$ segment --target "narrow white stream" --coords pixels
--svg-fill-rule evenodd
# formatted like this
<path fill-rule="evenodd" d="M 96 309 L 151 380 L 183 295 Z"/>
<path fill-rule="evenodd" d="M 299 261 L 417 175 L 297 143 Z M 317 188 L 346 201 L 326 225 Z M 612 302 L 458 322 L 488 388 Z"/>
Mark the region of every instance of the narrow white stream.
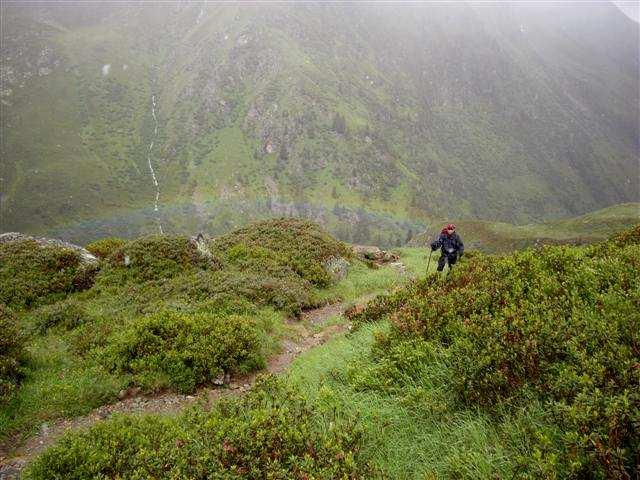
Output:
<path fill-rule="evenodd" d="M 152 163 L 151 159 L 152 151 L 154 144 L 158 131 L 158 123 L 155 111 L 156 106 L 156 102 L 155 95 L 152 95 L 152 116 L 155 124 L 154 127 L 154 135 L 152 140 L 149 146 L 148 153 L 148 164 L 151 175 L 156 192 L 154 206 L 154 211 L 159 213 L 159 206 L 158 208 L 160 193 L 159 184 Z M 157 216 L 158 227 L 160 234 L 163 234 L 163 230 L 159 214 Z"/>
<path fill-rule="evenodd" d="M 196 25 L 198 25 L 204 15 L 204 8 L 206 4 L 206 0 L 205 0 L 201 6 L 201 8 L 198 16 L 196 20 Z"/>

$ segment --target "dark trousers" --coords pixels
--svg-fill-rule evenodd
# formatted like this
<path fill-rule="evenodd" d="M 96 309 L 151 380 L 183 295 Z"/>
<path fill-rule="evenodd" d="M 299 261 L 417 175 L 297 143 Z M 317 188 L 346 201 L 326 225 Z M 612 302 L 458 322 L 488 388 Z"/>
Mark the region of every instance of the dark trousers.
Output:
<path fill-rule="evenodd" d="M 445 263 L 448 263 L 449 267 L 450 270 L 455 263 L 456 263 L 457 259 L 457 253 L 448 254 L 444 253 L 442 253 L 438 261 L 437 270 L 442 272 L 445 266 Z"/>

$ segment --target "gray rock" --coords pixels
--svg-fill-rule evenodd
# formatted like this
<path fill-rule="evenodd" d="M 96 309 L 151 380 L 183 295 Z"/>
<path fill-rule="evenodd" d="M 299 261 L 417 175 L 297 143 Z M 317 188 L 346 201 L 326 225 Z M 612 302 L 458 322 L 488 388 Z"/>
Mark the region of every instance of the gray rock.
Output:
<path fill-rule="evenodd" d="M 399 260 L 399 256 L 392 252 L 381 250 L 378 246 L 354 245 L 353 248 L 354 253 L 361 259 L 364 260 L 372 261 L 378 264 L 381 264 L 393 262 L 397 262 Z"/>
<path fill-rule="evenodd" d="M 225 384 L 225 373 L 223 372 L 219 375 L 213 380 L 213 384 L 217 386 L 221 386 Z"/>
<path fill-rule="evenodd" d="M 198 235 L 190 238 L 190 242 L 195 245 L 199 253 L 204 257 L 209 258 L 213 258 L 213 255 L 209 249 L 207 243 L 207 241 L 203 233 L 199 233 Z"/>
<path fill-rule="evenodd" d="M 350 263 L 342 257 L 331 257 L 325 261 L 324 266 L 325 271 L 331 275 L 333 281 L 337 281 L 341 280 L 347 276 L 348 270 Z"/>
<path fill-rule="evenodd" d="M 42 247 L 48 246 L 52 246 L 70 249 L 77 253 L 79 256 L 81 263 L 86 264 L 98 264 L 98 259 L 84 248 L 74 244 L 57 239 L 54 239 L 42 237 L 35 237 L 15 232 L 9 232 L 7 233 L 0 234 L 0 243 L 6 243 L 18 241 L 32 240 Z"/>

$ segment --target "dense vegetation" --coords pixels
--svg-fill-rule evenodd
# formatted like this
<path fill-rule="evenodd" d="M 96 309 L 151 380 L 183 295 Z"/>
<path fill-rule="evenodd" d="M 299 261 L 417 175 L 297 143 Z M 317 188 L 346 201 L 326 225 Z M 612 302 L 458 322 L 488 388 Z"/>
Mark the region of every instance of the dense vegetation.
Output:
<path fill-rule="evenodd" d="M 460 405 L 482 408 L 497 418 L 544 405 L 543 424 L 527 424 L 530 451 L 522 452 L 518 460 L 520 474 L 533 478 L 627 478 L 637 471 L 637 453 L 640 449 L 640 336 L 640 226 L 602 243 L 589 247 L 546 247 L 540 250 L 529 250 L 506 257 L 475 256 L 445 284 L 436 277 L 428 277 L 399 292 L 378 298 L 363 312 L 353 315 L 357 325 L 390 317 L 391 329 L 378 337 L 372 349 L 373 364 L 354 370 L 351 379 L 358 388 L 383 390 L 402 394 L 403 386 L 421 376 L 420 362 L 442 362 L 450 374 L 445 384 L 453 390 Z"/>
<path fill-rule="evenodd" d="M 26 354 L 24 337 L 18 325 L 17 319 L 11 310 L 0 302 L 0 406 L 2 406 L 10 399 L 11 399 L 24 372 L 24 365 Z"/>
<path fill-rule="evenodd" d="M 95 272 L 93 267 L 82 264 L 77 253 L 72 250 L 55 246 L 40 246 L 33 239 L 13 242 L 0 243 L 0 303 L 4 303 L 9 306 L 18 308 L 27 307 L 61 298 L 72 292 L 88 288 L 92 285 Z"/>
<path fill-rule="evenodd" d="M 504 5 L 372 4 L 268 4 L 183 2 L 177 5 L 117 2 L 109 7 L 93 2 L 74 7 L 62 2 L 42 2 L 25 7 L 21 2 L 2 2 L 3 107 L 3 228 L 61 236 L 79 243 L 114 235 L 131 238 L 157 231 L 158 220 L 171 233 L 205 231 L 216 235 L 267 216 L 294 215 L 312 218 L 346 241 L 401 245 L 410 233 L 423 230 L 432 216 L 523 222 L 578 214 L 617 203 L 638 200 L 637 165 L 638 132 L 637 49 L 638 26 L 606 1 L 585 6 L 512 4 Z M 154 211 L 155 186 L 148 166 L 151 160 L 160 188 L 159 211 Z"/>
<path fill-rule="evenodd" d="M 363 433 L 348 419 L 337 418 L 335 412 L 315 410 L 295 391 L 273 378 L 264 378 L 248 396 L 239 399 L 221 400 L 208 413 L 197 407 L 173 419 L 159 416 L 133 417 L 119 417 L 93 427 L 89 432 L 69 435 L 43 454 L 26 472 L 25 479 L 147 478 L 232 479 L 371 479 L 371 471 L 360 454 Z"/>
<path fill-rule="evenodd" d="M 7 388 L 7 406 L 0 414 L 0 428 L 3 436 L 18 432 L 27 433 L 34 423 L 62 415 L 78 414 L 115 399 L 120 391 L 131 387 L 149 393 L 167 389 L 188 393 L 200 386 L 210 384 L 223 373 L 239 374 L 262 368 L 267 356 L 277 350 L 284 318 L 335 297 L 336 293 L 322 294 L 319 287 L 329 287 L 332 277 L 324 270 L 326 262 L 337 257 L 349 258 L 350 250 L 314 224 L 305 220 L 288 219 L 262 222 L 203 244 L 181 236 L 147 236 L 124 243 L 110 241 L 96 250 L 104 252 L 93 286 L 86 291 L 75 292 L 73 282 L 77 275 L 77 257 L 67 251 L 20 242 L 0 245 L 4 259 L 0 288 L 3 293 L 26 292 L 19 297 L 5 297 L 20 307 L 18 323 L 5 319 L 7 342 L 24 341 L 13 332 L 17 328 L 29 335 L 29 346 L 35 358 L 21 389 Z M 18 350 L 7 343 L 7 361 L 3 360 L 3 379 L 15 386 Z"/>
<path fill-rule="evenodd" d="M 320 290 L 314 285 L 327 285 L 318 267 L 337 255 L 349 255 L 345 246 L 306 221 L 288 219 L 263 222 L 207 242 L 207 248 L 177 237 L 146 237 L 117 248 L 103 262 L 94 287 L 54 303 L 18 311 L 11 324 L 31 337 L 10 336 L 29 348 L 28 364 L 20 346 L 15 351 L 9 393 L 0 418 L 2 431 L 27 433 L 32 425 L 61 415 L 72 416 L 113 400 L 118 391 L 134 386 L 147 393 L 166 389 L 189 393 L 226 372 L 246 372 L 261 367 L 282 336 L 283 316 L 296 312 L 295 305 L 309 305 L 340 297 L 352 300 L 370 292 L 388 292 L 350 311 L 353 333 L 314 349 L 296 361 L 287 377 L 266 379 L 246 396 L 210 403 L 206 400 L 174 418 L 158 415 L 114 417 L 89 429 L 68 434 L 31 464 L 25 478 L 149 477 L 162 478 L 233 478 L 423 478 L 629 479 L 638 474 L 637 453 L 640 449 L 640 294 L 640 225 L 591 246 L 549 246 L 496 257 L 469 251 L 448 278 L 436 274 L 410 281 L 390 267 L 371 269 L 353 259 L 349 277 Z M 422 276 L 426 262 L 425 250 L 403 249 L 399 251 L 410 272 Z M 153 252 L 166 252 L 170 263 L 157 262 Z"/>
<path fill-rule="evenodd" d="M 109 256 L 125 246 L 126 242 L 124 239 L 113 237 L 107 237 L 95 241 L 88 244 L 85 247 L 88 251 L 98 258 L 103 259 L 109 258 Z"/>

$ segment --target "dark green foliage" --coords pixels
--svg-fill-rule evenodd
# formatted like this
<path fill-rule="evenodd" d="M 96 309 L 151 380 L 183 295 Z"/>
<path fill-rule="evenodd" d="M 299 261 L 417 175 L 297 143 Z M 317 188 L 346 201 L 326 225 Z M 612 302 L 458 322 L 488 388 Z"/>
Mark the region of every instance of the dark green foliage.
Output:
<path fill-rule="evenodd" d="M 177 418 L 157 416 L 129 417 L 122 416 L 96 425 L 87 432 L 69 434 L 39 457 L 25 473 L 25 479 L 147 478 L 170 479 L 178 478 L 227 480 L 232 479 L 366 479 L 374 477 L 359 452 L 362 442 L 362 433 L 353 421 L 333 418 L 331 414 L 316 411 L 295 391 L 270 376 L 259 382 L 253 391 L 245 397 L 219 401 L 209 413 L 195 408 Z"/>
<path fill-rule="evenodd" d="M 548 419 L 560 428 L 564 434 L 554 439 L 541 432 L 531 434 L 538 440 L 535 450 L 523 459 L 523 472 L 533 467 L 536 456 L 550 449 L 556 451 L 556 456 L 549 456 L 545 469 L 560 476 L 626 478 L 637 468 L 637 453 L 640 448 L 640 308 L 640 226 L 594 247 L 547 247 L 503 257 L 478 256 L 454 273 L 450 281 L 443 282 L 436 276 L 429 277 L 400 292 L 376 300 L 370 308 L 355 317 L 357 322 L 372 321 L 388 315 L 393 323 L 391 333 L 378 340 L 376 355 L 382 365 L 389 362 L 397 366 L 395 350 L 416 336 L 436 349 L 443 348 L 452 374 L 451 384 L 461 402 L 470 406 L 478 405 L 493 413 L 538 399 L 548 405 Z M 384 384 L 390 373 L 381 368 L 378 383 Z"/>
<path fill-rule="evenodd" d="M 191 392 L 198 386 L 211 381 L 223 372 L 248 372 L 264 365 L 257 328 L 251 319 L 236 315 L 216 316 L 209 314 L 186 315 L 167 311 L 152 316 L 139 318 L 111 336 L 105 349 L 99 352 L 102 361 L 110 370 L 133 374 L 134 381 L 149 392 L 169 385 L 181 392 Z"/>
<path fill-rule="evenodd" d="M 222 303 L 232 303 L 240 299 L 245 299 L 257 305 L 270 305 L 291 315 L 298 315 L 303 308 L 313 305 L 311 284 L 298 276 L 289 268 L 280 266 L 272 269 L 266 268 L 262 273 L 255 271 L 242 271 L 226 269 L 214 272 L 204 271 L 195 274 L 178 277 L 162 286 L 161 290 L 163 295 L 183 297 L 190 302 L 201 302 L 206 301 Z"/>
<path fill-rule="evenodd" d="M 12 311 L 4 304 L 0 302 L 0 405 L 8 401 L 14 393 L 23 374 L 23 366 L 25 359 L 24 338 L 19 329 L 18 323 L 16 318 Z"/>
<path fill-rule="evenodd" d="M 21 241 L 9 242 L 0 244 L 0 302 L 16 308 L 28 307 L 60 298 L 71 292 L 85 289 L 91 286 L 96 272 L 95 267 L 81 265 L 78 254 L 72 250 L 54 246 L 39 246 L 34 240 Z"/>
<path fill-rule="evenodd" d="M 88 315 L 83 304 L 75 300 L 67 299 L 67 300 L 43 307 L 33 313 L 35 327 L 40 333 L 44 333 L 49 329 L 53 327 L 59 326 L 67 330 L 71 330 L 87 322 L 88 320 Z"/>
<path fill-rule="evenodd" d="M 196 245 L 184 236 L 152 235 L 131 241 L 110 256 L 108 265 L 100 276 L 100 282 L 105 283 L 116 283 L 124 281 L 134 281 L 138 282 L 173 277 L 187 271 L 192 271 L 202 269 L 216 269 L 221 266 L 216 259 L 207 257 L 199 252 Z"/>
<path fill-rule="evenodd" d="M 126 240 L 120 238 L 112 237 L 105 238 L 89 243 L 85 247 L 88 251 L 98 258 L 105 259 L 120 249 L 123 248 L 126 243 Z"/>
<path fill-rule="evenodd" d="M 336 240 L 314 222 L 293 218 L 283 218 L 260 222 L 219 237 L 212 244 L 212 249 L 231 263 L 242 268 L 248 268 L 258 272 L 265 268 L 288 267 L 301 277 L 319 287 L 329 286 L 332 277 L 324 268 L 324 263 L 332 257 L 351 257 L 351 251 L 345 244 Z"/>

